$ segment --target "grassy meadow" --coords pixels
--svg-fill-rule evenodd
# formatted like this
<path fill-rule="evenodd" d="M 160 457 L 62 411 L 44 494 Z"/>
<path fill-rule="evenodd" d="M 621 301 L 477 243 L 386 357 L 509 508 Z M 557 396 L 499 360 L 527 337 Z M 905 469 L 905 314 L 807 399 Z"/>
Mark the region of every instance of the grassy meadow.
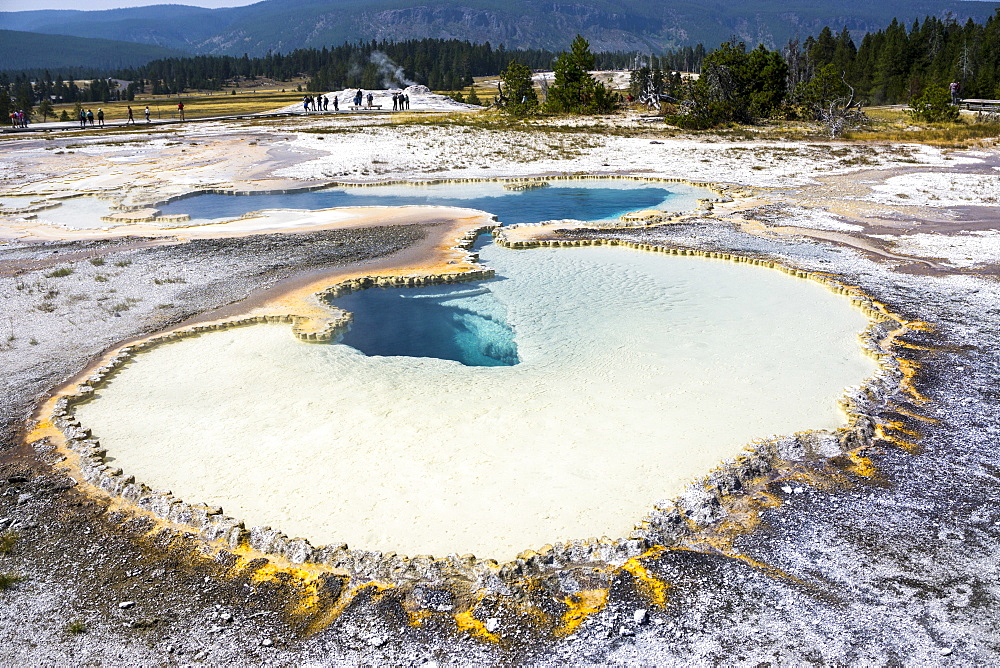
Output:
<path fill-rule="evenodd" d="M 137 123 L 144 122 L 143 109 L 149 105 L 152 120 L 175 120 L 179 118 L 177 106 L 180 101 L 184 103 L 186 118 L 193 119 L 256 113 L 272 111 L 300 101 L 305 93 L 296 92 L 293 85 L 291 90 L 275 90 L 241 91 L 235 95 L 221 92 L 165 96 L 142 96 L 132 101 L 83 103 L 83 108 L 93 110 L 96 116 L 98 108 L 104 109 L 106 122 L 127 119 L 127 107 L 131 105 Z M 49 117 L 48 121 L 57 120 L 64 109 L 73 119 L 74 104 L 55 105 L 55 118 Z M 36 122 L 41 120 L 36 108 Z"/>

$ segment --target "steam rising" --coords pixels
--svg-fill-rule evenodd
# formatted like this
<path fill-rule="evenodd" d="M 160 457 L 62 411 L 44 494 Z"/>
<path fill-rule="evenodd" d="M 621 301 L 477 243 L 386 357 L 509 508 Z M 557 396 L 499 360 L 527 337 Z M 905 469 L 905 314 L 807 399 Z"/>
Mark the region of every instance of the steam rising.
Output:
<path fill-rule="evenodd" d="M 392 61 L 385 53 L 378 51 L 373 51 L 369 59 L 378 69 L 383 87 L 388 88 L 397 87 L 404 87 L 412 85 L 416 85 L 416 82 L 406 77 L 404 69 Z"/>

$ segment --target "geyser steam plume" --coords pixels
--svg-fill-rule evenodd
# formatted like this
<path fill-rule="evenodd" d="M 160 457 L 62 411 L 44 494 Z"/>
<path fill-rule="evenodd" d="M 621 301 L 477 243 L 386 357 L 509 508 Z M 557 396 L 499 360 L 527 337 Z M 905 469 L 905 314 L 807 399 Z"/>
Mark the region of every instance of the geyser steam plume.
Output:
<path fill-rule="evenodd" d="M 382 78 L 381 80 L 384 87 L 389 88 L 395 86 L 403 87 L 417 84 L 416 82 L 407 78 L 403 68 L 399 66 L 390 58 L 385 53 L 378 51 L 373 51 L 370 56 L 370 61 L 377 67 Z"/>

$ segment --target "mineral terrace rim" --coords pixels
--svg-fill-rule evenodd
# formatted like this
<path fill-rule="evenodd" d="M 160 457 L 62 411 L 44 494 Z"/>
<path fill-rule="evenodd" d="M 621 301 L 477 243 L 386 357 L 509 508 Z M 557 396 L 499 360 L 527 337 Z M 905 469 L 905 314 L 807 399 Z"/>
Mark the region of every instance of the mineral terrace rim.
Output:
<path fill-rule="evenodd" d="M 795 460 L 787 454 L 800 452 L 827 461 L 845 454 L 865 477 L 862 452 L 884 435 L 870 414 L 897 391 L 922 399 L 911 384 L 919 365 L 901 356 L 893 339 L 925 324 L 901 318 L 854 286 L 845 285 L 830 274 L 805 271 L 775 261 L 720 251 L 707 251 L 605 238 L 581 239 L 540 239 L 508 243 L 500 227 L 468 231 L 455 248 L 474 261 L 471 247 L 479 233 L 492 230 L 498 244 L 513 248 L 607 245 L 661 253 L 754 264 L 818 283 L 847 297 L 870 321 L 859 337 L 862 350 L 879 361 L 879 370 L 859 386 L 846 389 L 840 403 L 847 416 L 847 425 L 834 431 L 805 431 L 747 444 L 744 453 L 722 463 L 666 506 L 654 506 L 627 537 L 579 539 L 522 552 L 513 560 L 502 563 L 469 555 L 437 558 L 428 555 L 406 556 L 350 548 L 344 544 L 314 547 L 304 538 L 290 538 L 272 527 L 246 527 L 240 520 L 224 515 L 221 508 L 187 503 L 166 492 L 155 491 L 120 469 L 109 466 L 99 442 L 73 417 L 72 406 L 91 399 L 96 389 L 141 350 L 214 330 L 265 322 L 291 322 L 296 335 L 304 341 L 324 340 L 349 321 L 342 315 L 328 318 L 320 332 L 301 332 L 301 326 L 312 319 L 304 316 L 273 314 L 231 318 L 158 333 L 114 347 L 77 376 L 55 389 L 49 399 L 38 405 L 35 416 L 59 451 L 67 457 L 73 476 L 86 483 L 82 489 L 94 496 L 112 498 L 133 516 L 144 516 L 175 537 L 193 538 L 210 552 L 228 549 L 249 560 L 263 558 L 273 564 L 348 577 L 355 592 L 369 583 L 396 586 L 428 578 L 439 580 L 448 572 L 478 583 L 495 580 L 510 583 L 551 573 L 571 564 L 604 564 L 599 570 L 627 570 L 638 578 L 644 570 L 636 559 L 706 533 L 739 501 L 752 502 L 753 486 L 768 474 L 789 469 Z M 406 276 L 362 276 L 331 285 L 315 297 L 371 287 L 481 280 L 493 272 L 469 261 L 479 268 L 463 272 Z M 466 619 L 482 637 L 496 638 Z M 753 528 L 729 530 L 741 534 Z"/>

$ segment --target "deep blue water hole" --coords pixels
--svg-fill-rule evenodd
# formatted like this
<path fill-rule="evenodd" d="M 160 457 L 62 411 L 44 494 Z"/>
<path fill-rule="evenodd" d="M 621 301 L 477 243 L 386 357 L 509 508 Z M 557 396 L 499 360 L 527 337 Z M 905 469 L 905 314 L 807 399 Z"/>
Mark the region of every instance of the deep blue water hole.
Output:
<path fill-rule="evenodd" d="M 427 357 L 457 361 L 468 366 L 509 366 L 519 363 L 513 332 L 506 322 L 504 305 L 496 299 L 483 282 L 448 286 L 434 286 L 419 288 L 374 288 L 338 297 L 334 301 L 335 305 L 353 313 L 354 318 L 350 330 L 338 341 L 371 356 L 398 356 Z"/>
<path fill-rule="evenodd" d="M 522 191 L 506 190 L 498 182 L 448 183 L 422 186 L 400 185 L 331 188 L 307 192 L 249 195 L 206 194 L 175 200 L 159 207 L 164 214 L 187 214 L 193 219 L 231 219 L 252 211 L 271 209 L 296 209 L 311 210 L 355 206 L 437 205 L 471 208 L 494 214 L 503 225 L 566 219 L 593 221 L 613 219 L 627 212 L 651 208 L 671 210 L 690 210 L 707 191 L 695 187 L 642 181 L 585 179 L 552 182 L 548 187 Z M 371 356 L 403 356 L 436 358 L 456 361 L 469 366 L 505 366 L 519 363 L 514 334 L 506 319 L 506 308 L 489 289 L 490 281 L 473 284 L 395 289 L 370 289 L 337 298 L 333 304 L 354 314 L 353 326 L 339 341 Z"/>

